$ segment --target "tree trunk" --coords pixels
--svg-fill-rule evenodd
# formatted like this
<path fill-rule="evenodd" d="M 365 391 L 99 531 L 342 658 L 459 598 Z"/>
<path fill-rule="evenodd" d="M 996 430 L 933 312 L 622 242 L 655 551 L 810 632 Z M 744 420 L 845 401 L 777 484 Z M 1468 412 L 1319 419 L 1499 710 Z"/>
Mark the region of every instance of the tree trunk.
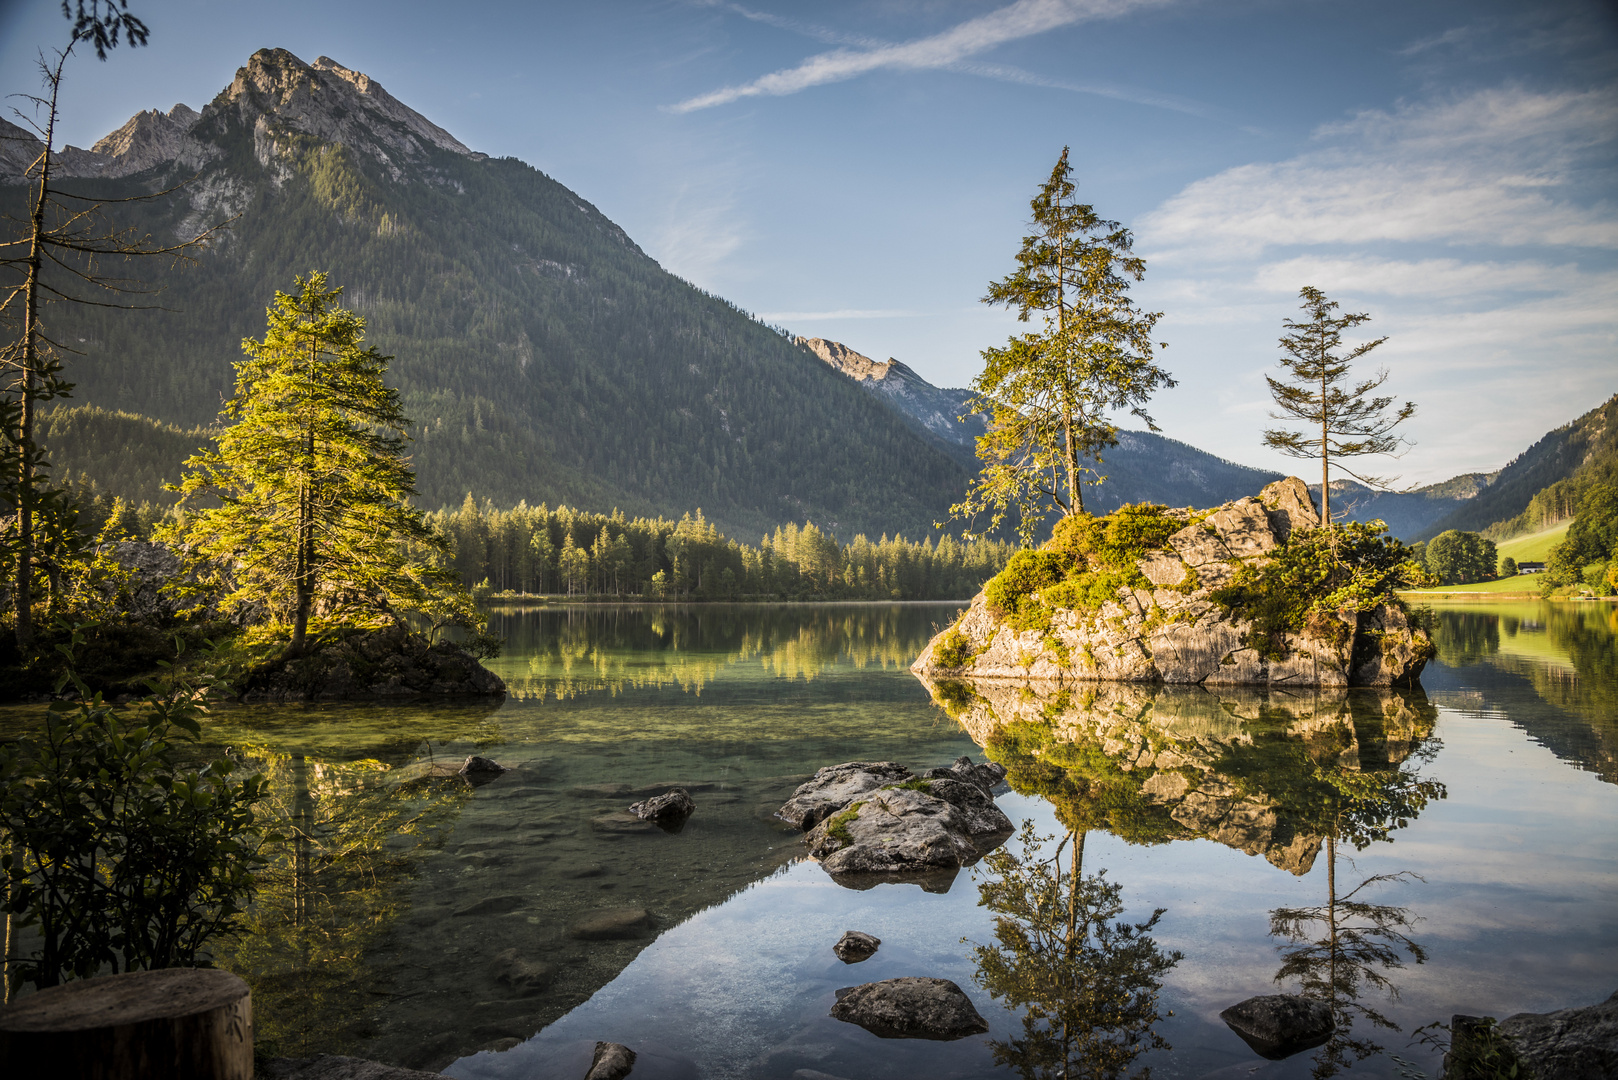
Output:
<path fill-rule="evenodd" d="M 50 1077 L 54 1080 L 114 1080 L 131 1077 L 163 1077 L 167 1080 L 253 1080 L 253 1023 L 249 988 L 241 978 L 221 970 L 176 968 L 120 974 L 76 981 L 46 989 L 0 1010 L 0 1073 L 10 1077 Z"/>

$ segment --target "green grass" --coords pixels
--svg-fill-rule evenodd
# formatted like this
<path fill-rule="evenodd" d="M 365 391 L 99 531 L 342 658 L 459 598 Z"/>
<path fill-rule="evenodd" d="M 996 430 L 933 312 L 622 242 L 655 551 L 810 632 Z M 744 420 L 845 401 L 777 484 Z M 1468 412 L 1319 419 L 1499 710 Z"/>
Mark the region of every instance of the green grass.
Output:
<path fill-rule="evenodd" d="M 1426 596 L 1440 594 L 1509 593 L 1507 594 L 1539 593 L 1542 576 L 1537 574 L 1530 574 L 1472 584 L 1451 585 L 1419 590 L 1409 590 L 1410 595 Z"/>
<path fill-rule="evenodd" d="M 1499 558 L 1511 557 L 1519 562 L 1526 561 L 1544 562 L 1548 560 L 1551 550 L 1564 539 L 1573 519 L 1569 519 L 1556 525 L 1535 533 L 1521 535 L 1497 542 L 1497 553 Z"/>

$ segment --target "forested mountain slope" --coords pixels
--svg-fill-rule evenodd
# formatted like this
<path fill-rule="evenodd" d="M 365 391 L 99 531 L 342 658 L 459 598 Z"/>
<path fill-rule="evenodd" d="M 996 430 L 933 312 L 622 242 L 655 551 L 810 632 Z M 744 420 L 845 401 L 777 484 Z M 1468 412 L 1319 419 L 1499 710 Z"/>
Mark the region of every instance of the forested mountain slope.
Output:
<path fill-rule="evenodd" d="M 1589 486 L 1598 482 L 1618 483 L 1618 394 L 1598 407 L 1546 435 L 1508 464 L 1485 490 L 1430 527 L 1418 539 L 1424 539 L 1449 529 L 1484 532 L 1497 539 L 1535 530 L 1573 515 Z"/>
<path fill-rule="evenodd" d="M 133 412 L 184 428 L 210 423 L 229 393 L 242 338 L 263 334 L 265 306 L 300 273 L 322 268 L 347 289 L 345 300 L 369 319 L 370 341 L 396 357 L 389 372 L 417 426 L 411 431 L 423 503 L 458 505 L 468 490 L 506 505 L 522 500 L 674 516 L 697 507 L 732 535 L 758 535 L 784 521 L 810 519 L 840 535 L 925 532 L 965 490 L 967 470 L 878 401 L 765 325 L 663 270 L 587 201 L 523 162 L 475 154 L 366 78 L 324 58 L 309 66 L 283 50 L 261 50 L 201 113 L 143 113 L 91 151 L 68 150 L 59 161 L 76 193 L 113 196 L 149 191 L 196 174 L 188 189 L 157 207 L 116 206 L 119 218 L 164 239 L 239 214 L 227 235 L 192 268 L 162 276 L 164 312 L 54 308 L 54 330 L 84 355 L 69 357 L 68 374 L 78 384 L 73 403 Z M 25 196 L 14 177 L 0 195 L 15 216 Z"/>

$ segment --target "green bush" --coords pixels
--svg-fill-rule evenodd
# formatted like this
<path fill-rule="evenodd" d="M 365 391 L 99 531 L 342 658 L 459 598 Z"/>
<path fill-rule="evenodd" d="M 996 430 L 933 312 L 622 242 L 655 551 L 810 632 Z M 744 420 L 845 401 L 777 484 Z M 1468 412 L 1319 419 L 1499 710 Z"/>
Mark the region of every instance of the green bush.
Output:
<path fill-rule="evenodd" d="M 1012 556 L 1005 569 L 988 582 L 985 588 L 985 598 L 991 613 L 1003 620 L 1018 614 L 1024 603 L 1037 591 L 1060 582 L 1071 565 L 1071 560 L 1064 554 L 1054 551 L 1025 549 Z"/>
<path fill-rule="evenodd" d="M 206 965 L 209 941 L 231 932 L 252 896 L 260 835 L 254 823 L 254 805 L 265 792 L 261 777 L 232 778 L 235 763 L 225 758 L 197 768 L 174 744 L 177 734 L 196 738 L 207 687 L 176 684 L 126 712 L 104 702 L 70 671 L 57 688 L 73 683 L 81 700 L 52 703 L 42 732 L 0 749 L 0 831 L 6 835 L 0 866 L 8 887 L 0 909 L 17 916 L 19 928 L 35 927 L 40 946 L 32 955 L 11 957 L 13 986 L 29 981 L 41 988 L 102 972 Z M 70 641 L 80 645 L 84 634 L 75 631 Z M 57 647 L 71 660 L 71 644 Z"/>
<path fill-rule="evenodd" d="M 952 669 L 963 667 L 973 658 L 970 642 L 958 628 L 953 627 L 943 636 L 934 652 L 934 659 L 939 666 Z"/>

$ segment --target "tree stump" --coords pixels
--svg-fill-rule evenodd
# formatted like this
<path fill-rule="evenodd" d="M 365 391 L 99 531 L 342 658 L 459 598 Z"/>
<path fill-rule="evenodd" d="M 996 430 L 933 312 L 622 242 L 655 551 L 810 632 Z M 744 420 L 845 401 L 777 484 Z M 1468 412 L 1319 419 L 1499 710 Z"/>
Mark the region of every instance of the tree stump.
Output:
<path fill-rule="evenodd" d="M 170 1080 L 252 1080 L 254 1070 L 252 1013 L 249 988 L 242 979 L 225 971 L 209 969 L 164 969 L 99 977 L 51 987 L 0 1009 L 0 1077 L 51 1077 L 55 1080 L 108 1080 L 149 1077 Z"/>

